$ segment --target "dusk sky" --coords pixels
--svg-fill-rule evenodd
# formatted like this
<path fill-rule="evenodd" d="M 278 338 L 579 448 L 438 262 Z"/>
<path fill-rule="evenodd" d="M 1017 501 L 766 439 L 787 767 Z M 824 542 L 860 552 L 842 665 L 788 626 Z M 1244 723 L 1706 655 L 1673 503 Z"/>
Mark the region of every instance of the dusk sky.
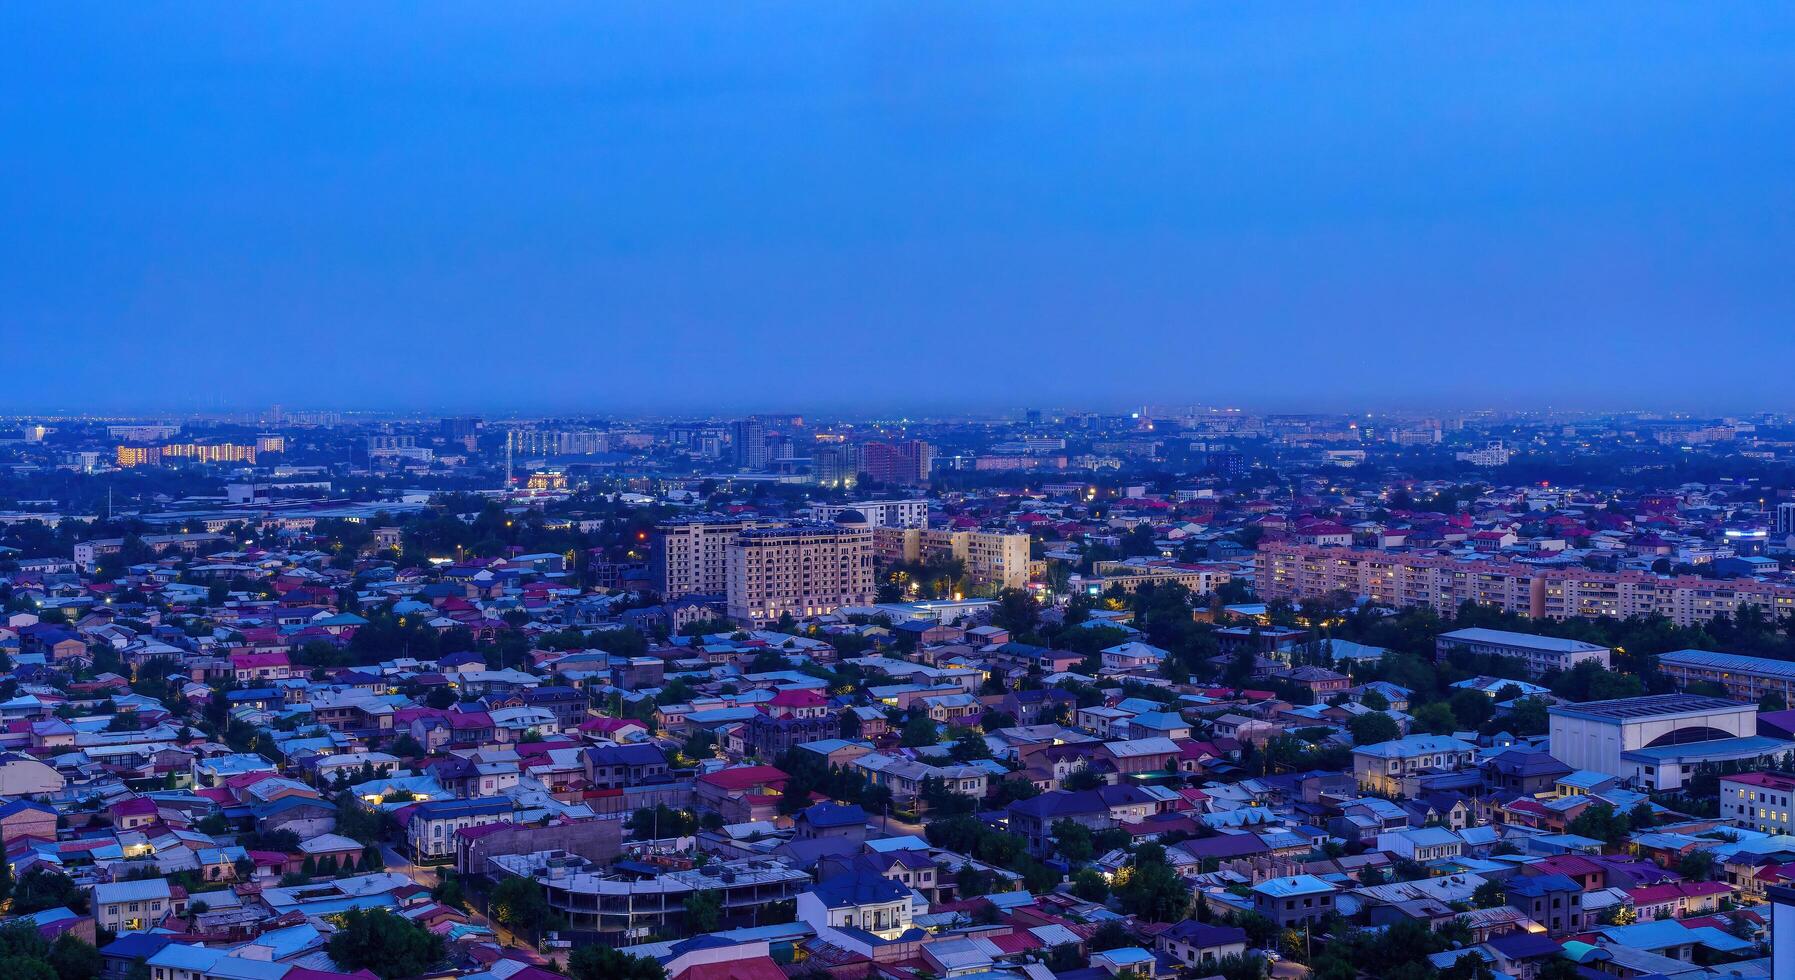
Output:
<path fill-rule="evenodd" d="M 5 3 L 0 19 L 0 411 L 153 410 L 262 406 L 447 410 L 911 412 L 1203 402 L 1265 408 L 1791 408 L 1787 366 L 1795 361 L 1795 4 L 1451 4 L 806 2 L 358 3 Z"/>

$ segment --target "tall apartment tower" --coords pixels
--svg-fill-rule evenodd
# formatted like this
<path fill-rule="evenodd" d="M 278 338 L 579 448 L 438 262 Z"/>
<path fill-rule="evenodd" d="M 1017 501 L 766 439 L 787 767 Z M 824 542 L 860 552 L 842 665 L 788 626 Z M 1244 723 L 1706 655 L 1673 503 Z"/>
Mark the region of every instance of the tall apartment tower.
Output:
<path fill-rule="evenodd" d="M 812 470 L 814 482 L 823 487 L 850 489 L 858 482 L 858 454 L 855 447 L 844 444 L 816 445 L 812 452 Z"/>
<path fill-rule="evenodd" d="M 875 596 L 872 531 L 864 518 L 851 510 L 838 515 L 839 524 L 798 524 L 741 531 L 727 548 L 727 613 L 731 619 L 748 624 L 774 622 L 785 614 L 800 617 L 829 614 L 846 605 L 869 605 Z"/>
<path fill-rule="evenodd" d="M 664 600 L 689 595 L 722 595 L 727 591 L 726 554 L 729 544 L 743 531 L 771 526 L 776 522 L 753 519 L 702 516 L 665 521 L 657 524 L 651 567 L 652 578 Z"/>
<path fill-rule="evenodd" d="M 1791 535 L 1795 535 L 1795 502 L 1783 502 L 1777 504 L 1776 515 L 1776 534 L 1780 537 Z"/>
<path fill-rule="evenodd" d="M 765 427 L 762 419 L 751 417 L 732 423 L 732 442 L 733 462 L 739 470 L 763 470 L 769 460 Z"/>
<path fill-rule="evenodd" d="M 909 440 L 897 443 L 869 442 L 862 447 L 862 472 L 876 482 L 906 485 L 927 484 L 932 467 L 932 445 L 920 440 Z"/>

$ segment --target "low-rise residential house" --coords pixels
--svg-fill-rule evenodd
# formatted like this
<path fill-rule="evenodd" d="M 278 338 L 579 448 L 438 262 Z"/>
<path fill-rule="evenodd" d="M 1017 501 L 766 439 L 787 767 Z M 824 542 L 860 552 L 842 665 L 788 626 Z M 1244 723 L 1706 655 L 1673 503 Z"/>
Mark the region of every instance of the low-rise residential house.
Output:
<path fill-rule="evenodd" d="M 695 802 L 721 813 L 726 823 L 734 823 L 770 819 L 776 814 L 778 801 L 788 777 L 784 771 L 768 765 L 730 767 L 701 775 L 694 780 Z"/>
<path fill-rule="evenodd" d="M 1335 897 L 1339 888 L 1313 875 L 1303 874 L 1270 879 L 1252 887 L 1253 909 L 1282 928 L 1288 928 L 1321 919 L 1333 914 Z"/>
<path fill-rule="evenodd" d="M 400 811 L 400 820 L 405 828 L 407 844 L 414 859 L 420 861 L 432 861 L 453 858 L 455 851 L 455 832 L 465 827 L 481 826 L 492 823 L 511 823 L 514 817 L 514 805 L 509 798 L 476 798 L 466 799 L 431 800 Z"/>
<path fill-rule="evenodd" d="M 650 744 L 596 746 L 585 749 L 581 754 L 587 780 L 597 789 L 619 789 L 627 787 L 667 781 L 670 777 L 668 763 L 660 749 Z"/>
<path fill-rule="evenodd" d="M 1504 884 L 1507 904 L 1518 909 L 1545 927 L 1549 934 L 1565 935 L 1582 931 L 1587 924 L 1582 908 L 1583 889 L 1576 881 L 1562 874 L 1513 876 Z"/>
<path fill-rule="evenodd" d="M 1354 774 L 1363 789 L 1394 796 L 1415 796 L 1417 777 L 1436 772 L 1454 772 L 1472 766 L 1478 751 L 1474 745 L 1449 736 L 1429 735 L 1411 735 L 1396 740 L 1355 748 L 1352 753 Z"/>
<path fill-rule="evenodd" d="M 1247 936 L 1245 930 L 1237 927 L 1201 923 L 1191 919 L 1183 919 L 1159 934 L 1155 940 L 1155 948 L 1186 969 L 1202 975 L 1212 974 L 1220 961 L 1226 957 L 1243 955 L 1247 947 Z"/>
<path fill-rule="evenodd" d="M 91 903 L 97 927 L 117 933 L 144 932 L 156 927 L 170 914 L 178 911 L 175 895 L 168 881 L 162 878 L 147 878 L 138 880 L 102 883 L 93 885 Z"/>
<path fill-rule="evenodd" d="M 947 790 L 978 799 L 986 794 L 989 771 L 980 766 L 953 764 L 939 766 L 874 751 L 854 760 L 853 765 L 865 772 L 872 783 L 889 788 L 895 799 L 906 801 L 914 799 L 920 794 L 923 782 L 931 778 L 940 780 Z"/>
<path fill-rule="evenodd" d="M 1455 832 L 1441 827 L 1424 827 L 1378 834 L 1376 848 L 1419 863 L 1424 863 L 1458 857 L 1463 853 L 1463 841 Z"/>

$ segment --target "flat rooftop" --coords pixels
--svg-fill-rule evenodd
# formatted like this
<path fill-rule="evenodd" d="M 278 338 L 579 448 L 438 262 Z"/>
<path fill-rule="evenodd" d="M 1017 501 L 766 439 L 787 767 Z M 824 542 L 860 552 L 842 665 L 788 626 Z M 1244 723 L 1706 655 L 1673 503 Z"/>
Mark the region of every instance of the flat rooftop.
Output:
<path fill-rule="evenodd" d="M 1749 673 L 1795 679 L 1795 663 L 1767 658 L 1689 649 L 1659 654 L 1659 663 L 1694 668 L 1710 668 L 1733 672 Z"/>
<path fill-rule="evenodd" d="M 1441 634 L 1438 639 L 1456 640 L 1468 642 L 1495 644 L 1558 652 L 1592 652 L 1610 649 L 1600 645 L 1572 639 L 1485 628 L 1467 628 Z"/>
<path fill-rule="evenodd" d="M 1753 705 L 1718 697 L 1690 694 L 1664 694 L 1611 700 L 1552 705 L 1549 714 L 1623 722 L 1662 717 L 1720 712 L 1747 709 L 1756 710 Z"/>
<path fill-rule="evenodd" d="M 1647 747 L 1622 752 L 1620 758 L 1627 761 L 1658 765 L 1673 763 L 1688 764 L 1706 762 L 1736 761 L 1781 755 L 1795 748 L 1795 743 L 1762 736 L 1745 736 L 1679 744 Z"/>

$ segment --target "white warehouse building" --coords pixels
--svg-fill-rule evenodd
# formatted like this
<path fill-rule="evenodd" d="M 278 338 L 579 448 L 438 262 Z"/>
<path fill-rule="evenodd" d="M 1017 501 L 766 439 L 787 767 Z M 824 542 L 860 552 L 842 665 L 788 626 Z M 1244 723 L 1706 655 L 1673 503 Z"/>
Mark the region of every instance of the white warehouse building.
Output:
<path fill-rule="evenodd" d="M 1644 750 L 1756 737 L 1757 706 L 1716 697 L 1688 694 L 1666 694 L 1592 702 L 1554 704 L 1549 710 L 1550 755 L 1575 769 L 1597 771 L 1624 779 L 1660 776 L 1639 771 L 1638 765 L 1622 756 Z M 1649 781 L 1669 789 L 1681 784 L 1681 779 L 1654 779 Z"/>

